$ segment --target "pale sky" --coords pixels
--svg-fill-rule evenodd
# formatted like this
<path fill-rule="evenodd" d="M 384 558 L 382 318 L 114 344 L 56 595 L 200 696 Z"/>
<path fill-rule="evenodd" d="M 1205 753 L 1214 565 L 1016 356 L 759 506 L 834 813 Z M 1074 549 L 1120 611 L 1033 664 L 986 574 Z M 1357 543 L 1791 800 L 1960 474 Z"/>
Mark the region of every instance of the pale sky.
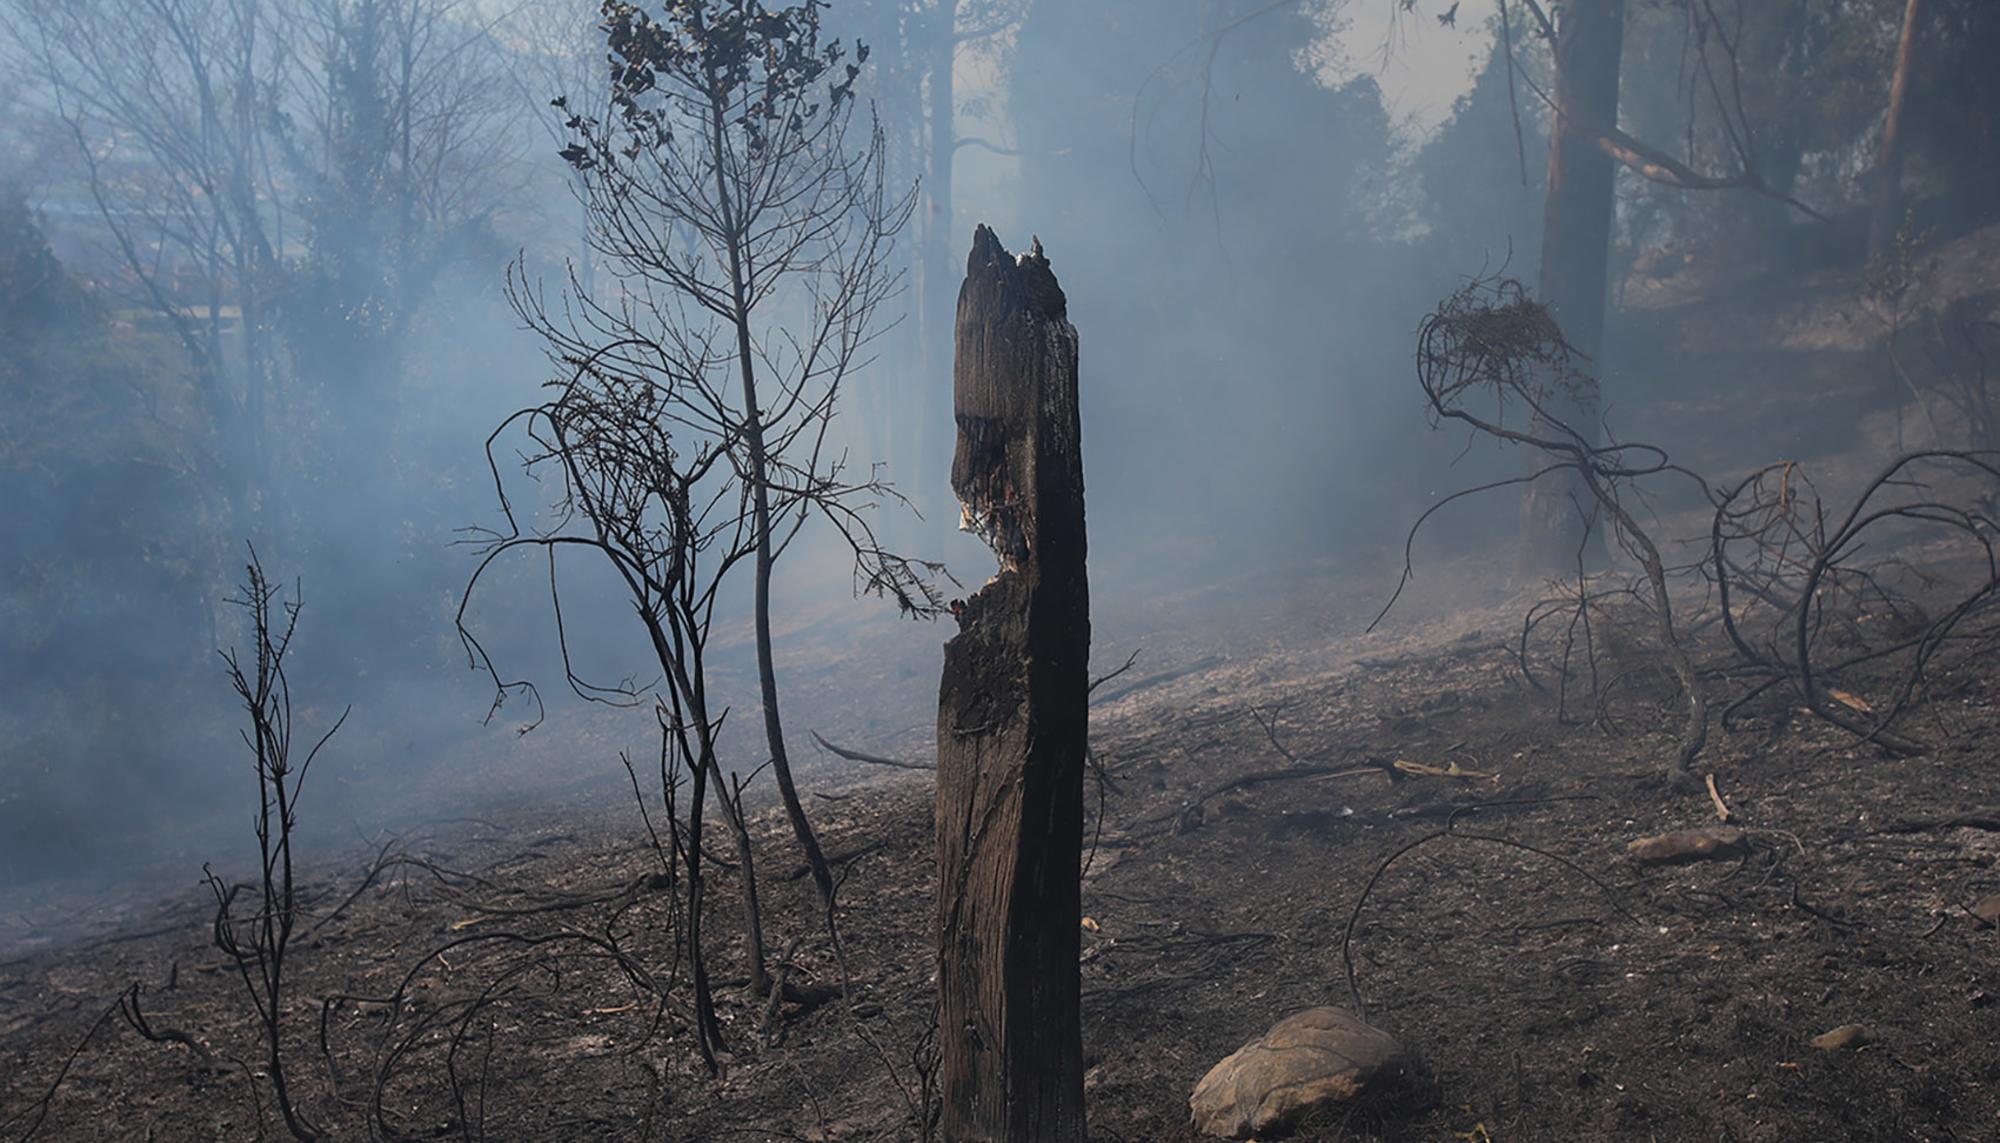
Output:
<path fill-rule="evenodd" d="M 1447 118 L 1454 100 L 1470 88 L 1476 72 L 1492 48 L 1491 23 L 1497 12 L 1495 0 L 1458 0 L 1455 26 L 1440 26 L 1436 17 L 1452 7 L 1452 0 L 1418 0 L 1413 11 L 1403 11 L 1403 0 L 1333 0 L 1328 38 L 1311 52 L 1321 63 L 1321 75 L 1330 82 L 1342 82 L 1366 73 L 1376 76 L 1392 119 L 1419 141 Z"/>

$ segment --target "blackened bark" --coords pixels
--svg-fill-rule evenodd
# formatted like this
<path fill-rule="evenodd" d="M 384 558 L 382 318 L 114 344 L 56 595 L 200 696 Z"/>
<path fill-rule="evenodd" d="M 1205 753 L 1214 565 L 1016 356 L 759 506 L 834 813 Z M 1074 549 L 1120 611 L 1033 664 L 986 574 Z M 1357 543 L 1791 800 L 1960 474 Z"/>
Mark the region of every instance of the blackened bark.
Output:
<path fill-rule="evenodd" d="M 769 995 L 772 986 L 761 923 L 761 908 L 756 877 L 753 845 L 747 826 L 740 783 L 733 792 L 723 786 L 719 770 L 715 776 L 724 802 L 725 818 L 735 841 L 743 882 L 742 910 L 750 995 L 760 999 Z"/>
<path fill-rule="evenodd" d="M 1538 292 L 1561 325 L 1568 342 L 1585 360 L 1580 376 L 1557 385 L 1545 398 L 1549 415 L 1596 444 L 1601 402 L 1598 381 L 1604 330 L 1616 163 L 1598 144 L 1596 128 L 1617 125 L 1625 0 L 1574 0 L 1563 7 L 1555 52 L 1555 119 L 1548 172 Z M 1585 546 L 1588 511 L 1596 502 L 1578 476 L 1565 472 L 1542 478 L 1530 487 L 1523 506 L 1521 568 L 1528 574 L 1574 571 L 1581 551 L 1587 566 L 1603 564 L 1602 541 Z"/>
<path fill-rule="evenodd" d="M 686 940 L 690 958 L 690 974 L 693 988 L 697 1046 L 709 1071 L 716 1071 L 716 1053 L 724 1049 L 702 943 L 702 920 L 705 907 L 705 878 L 702 866 L 702 836 L 709 765 L 705 759 L 694 766 L 688 822 L 686 899 Z"/>
<path fill-rule="evenodd" d="M 959 634 L 947 643 L 940 697 L 937 800 L 940 1027 L 944 1138 L 956 1141 L 1082 1141 L 1085 1137 L 1078 971 L 1084 763 L 1087 727 L 1089 620 L 1075 328 L 1066 319 L 1066 300 L 1038 246 L 1016 260 L 983 225 L 977 231 L 958 305 L 954 389 L 957 442 L 951 476 L 967 528 L 989 540 L 1001 564 L 997 576 L 958 610 Z"/>

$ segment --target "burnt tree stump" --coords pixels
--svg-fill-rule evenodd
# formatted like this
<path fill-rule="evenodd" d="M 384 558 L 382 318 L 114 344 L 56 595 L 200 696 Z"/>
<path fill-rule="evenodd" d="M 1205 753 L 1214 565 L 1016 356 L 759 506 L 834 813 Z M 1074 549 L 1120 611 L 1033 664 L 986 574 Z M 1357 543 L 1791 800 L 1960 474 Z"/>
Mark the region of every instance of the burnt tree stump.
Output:
<path fill-rule="evenodd" d="M 1066 318 L 1066 300 L 1039 245 L 1017 259 L 982 225 L 975 233 L 956 318 L 954 388 L 957 442 L 950 479 L 962 506 L 961 526 L 988 541 L 1000 562 L 997 575 L 955 611 L 960 632 L 946 644 L 940 699 L 936 819 L 939 871 L 937 906 L 943 1137 L 955 1141 L 1080 1141 L 1085 1138 L 1080 1017 L 1080 881 L 1087 723 L 1089 613 L 1075 329 Z"/>

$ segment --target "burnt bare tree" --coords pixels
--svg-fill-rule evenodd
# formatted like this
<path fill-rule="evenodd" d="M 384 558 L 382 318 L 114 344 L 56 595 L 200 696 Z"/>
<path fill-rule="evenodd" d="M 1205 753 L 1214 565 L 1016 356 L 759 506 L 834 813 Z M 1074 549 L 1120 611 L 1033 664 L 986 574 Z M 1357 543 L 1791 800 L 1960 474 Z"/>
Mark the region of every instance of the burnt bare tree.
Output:
<path fill-rule="evenodd" d="M 243 611 L 255 650 L 246 656 L 233 649 L 221 653 L 231 682 L 250 724 L 240 733 L 254 757 L 259 803 L 254 825 L 259 851 L 258 877 L 253 884 L 230 883 L 209 869 L 206 880 L 216 899 L 212 940 L 239 973 L 257 1015 L 271 1084 L 287 1128 L 299 1140 L 317 1140 L 322 1134 L 301 1112 L 287 1073 L 285 1048 L 286 968 L 291 942 L 301 911 L 295 888 L 294 838 L 299 794 L 314 759 L 347 719 L 345 711 L 294 766 L 292 696 L 285 665 L 301 611 L 300 599 L 282 600 L 282 589 L 268 579 L 253 549 L 239 594 L 229 601 Z M 237 900 L 247 893 L 253 897 L 254 912 L 240 915 Z"/>
<path fill-rule="evenodd" d="M 1433 424 L 1451 422 L 1527 452 L 1534 471 L 1444 497 L 1417 519 L 1411 536 L 1437 511 L 1463 497 L 1500 488 L 1557 480 L 1573 484 L 1581 493 L 1570 509 L 1584 523 L 1570 554 L 1578 567 L 1577 612 L 1586 616 L 1593 600 L 1582 580 L 1589 562 L 1581 553 L 1594 528 L 1604 521 L 1617 545 L 1642 567 L 1646 589 L 1642 598 L 1686 707 L 1678 749 L 1666 768 L 1669 779 L 1680 782 L 1707 741 L 1709 722 L 1706 692 L 1677 627 L 1668 581 L 1670 570 L 1654 540 L 1623 502 L 1635 480 L 1677 474 L 1707 486 L 1652 445 L 1603 441 L 1600 425 L 1571 423 L 1578 410 L 1593 407 L 1577 397 L 1595 386 L 1549 308 L 1531 297 L 1521 283 L 1507 279 L 1481 279 L 1467 284 L 1425 319 L 1418 333 L 1417 374 Z M 1403 584 L 1407 584 L 1411 566 L 1406 561 Z"/>
<path fill-rule="evenodd" d="M 596 683 L 580 675 L 573 664 L 560 571 L 568 554 L 597 558 L 619 577 L 660 671 L 663 791 L 673 832 L 679 834 L 666 773 L 684 769 L 689 778 L 684 854 L 685 932 L 698 1046 L 710 1062 L 722 1041 L 701 939 L 706 887 L 703 839 L 712 782 L 746 857 L 747 840 L 718 757 L 718 738 L 726 712 L 711 709 L 707 660 L 710 632 L 724 577 L 754 552 L 741 481 L 715 436 L 689 430 L 685 444 L 675 433 L 701 416 L 669 351 L 622 340 L 584 351 L 525 288 L 516 288 L 517 304 L 552 343 L 551 358 L 570 364 L 571 376 L 555 383 L 552 399 L 507 418 L 489 440 L 487 454 L 505 523 L 502 529 L 479 533 L 487 547 L 467 586 L 457 622 L 467 649 L 496 682 L 495 708 L 515 691 L 541 703 L 532 683 L 503 679 L 467 620 L 481 581 L 497 560 L 527 548 L 544 557 L 567 685 L 585 700 L 623 705 L 642 701 L 645 692 L 627 681 Z M 518 447 L 510 429 L 527 439 L 523 462 L 528 474 L 555 489 L 551 520 L 519 515 L 506 490 L 499 449 Z M 753 896 L 746 892 L 746 932 L 754 982 L 762 982 L 763 958 Z M 744 865 L 745 885 L 754 885 L 754 867 Z"/>
<path fill-rule="evenodd" d="M 624 369 L 656 350 L 645 371 L 668 370 L 686 395 L 687 428 L 706 434 L 740 483 L 754 583 L 754 619 L 763 725 L 774 779 L 831 923 L 835 881 L 799 798 L 784 734 L 771 633 L 771 578 L 778 556 L 807 520 L 816 516 L 836 526 L 857 556 L 858 587 L 894 597 L 907 610 L 932 613 L 939 603 L 917 566 L 881 550 L 864 514 L 888 489 L 874 474 L 853 480 L 829 434 L 842 385 L 865 358 L 881 306 L 900 286 L 889 260 L 893 239 L 909 218 L 913 197 L 885 190 L 882 134 L 871 122 L 854 131 L 854 85 L 868 52 L 821 36 L 821 3 L 769 8 L 752 0 L 668 0 L 653 14 L 632 3 L 607 2 L 603 8 L 610 61 L 610 111 L 602 118 L 577 113 L 564 123 L 574 139 L 561 153 L 581 177 L 592 252 L 617 282 L 618 301 L 588 305 L 590 333 L 572 353 Z"/>
<path fill-rule="evenodd" d="M 856 553 L 860 589 L 894 597 L 907 611 L 933 611 L 940 603 L 924 576 L 930 566 L 903 561 L 876 545 L 867 509 L 892 492 L 872 473 L 855 477 L 828 443 L 839 382 L 864 346 L 866 323 L 891 283 L 876 263 L 848 263 L 845 250 L 822 249 L 804 293 L 819 324 L 784 345 L 804 348 L 805 358 L 753 344 L 753 363 L 778 369 L 770 413 L 753 418 L 736 381 L 745 329 L 705 307 L 722 299 L 700 291 L 700 254 L 638 244 L 664 220 L 607 163 L 579 162 L 593 235 L 605 274 L 621 286 L 611 301 L 600 300 L 573 274 L 559 306 L 518 274 L 512 280 L 513 303 L 561 373 L 545 402 L 512 415 L 489 439 L 487 454 L 503 516 L 503 526 L 479 534 L 485 548 L 459 611 L 460 629 L 473 660 L 493 675 L 497 704 L 512 692 L 537 697 L 531 684 L 502 678 L 468 623 L 473 596 L 490 567 L 509 553 L 536 548 L 546 560 L 566 683 L 585 700 L 621 704 L 644 701 L 648 687 L 586 679 L 574 667 L 560 571 L 570 556 L 592 558 L 609 567 L 623 586 L 659 670 L 657 705 L 671 768 L 689 775 L 684 844 L 675 843 L 685 872 L 686 934 L 700 1046 L 710 1058 L 721 1042 L 700 936 L 706 882 L 702 841 L 712 791 L 735 841 L 743 880 L 744 929 L 753 994 L 770 992 L 742 784 L 721 762 L 722 711 L 712 695 L 708 666 L 711 630 L 727 584 L 740 570 L 760 569 L 758 604 L 768 607 L 768 564 L 813 518 L 832 522 Z M 514 453 L 554 496 L 544 515 L 518 510 L 506 491 L 502 456 Z M 819 220 L 823 238 L 836 241 L 853 226 L 880 238 L 879 213 L 887 204 L 878 178 L 850 218 Z M 762 467 L 754 466 L 745 439 L 752 420 L 763 433 Z M 574 129 L 603 145 L 602 127 L 578 119 Z M 779 296 L 780 281 L 759 284 L 762 298 Z M 821 891 L 831 919 L 833 883 Z M 768 655 L 768 617 L 758 628 Z M 678 839 L 681 826 L 670 808 L 668 820 Z"/>
<path fill-rule="evenodd" d="M 1601 357 L 1617 164 L 1596 146 L 1595 126 L 1616 125 L 1625 0 L 1584 0 L 1563 7 L 1560 28 L 1549 30 L 1554 55 L 1554 90 L 1543 238 L 1540 252 L 1538 293 L 1586 360 Z M 1561 566 L 1586 544 L 1595 503 L 1578 470 L 1569 469 L 1544 482 L 1530 483 L 1523 501 L 1521 558 L 1524 569 L 1538 572 Z M 1592 445 L 1602 400 L 1595 379 L 1573 374 L 1541 387 L 1550 407 L 1533 429 L 1538 435 L 1571 436 Z M 1594 552 L 1585 554 L 1590 567 L 1600 562 Z"/>

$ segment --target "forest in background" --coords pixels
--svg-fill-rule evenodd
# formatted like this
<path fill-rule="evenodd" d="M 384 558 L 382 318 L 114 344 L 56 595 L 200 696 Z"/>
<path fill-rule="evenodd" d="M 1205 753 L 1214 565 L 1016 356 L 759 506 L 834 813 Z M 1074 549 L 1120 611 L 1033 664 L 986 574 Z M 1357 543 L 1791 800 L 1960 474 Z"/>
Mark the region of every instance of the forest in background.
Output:
<path fill-rule="evenodd" d="M 1991 945 L 2000 922 L 1991 760 L 2000 729 L 2000 276 L 2000 10 L 1981 0 L 602 0 L 0 0 L 0 590 L 0 1133 L 12 1138 L 1150 1139 L 1967 1138 L 2000 1117 Z"/>
<path fill-rule="evenodd" d="M 492 516 L 481 444 L 502 415 L 530 400 L 547 373 L 505 296 L 505 267 L 538 281 L 593 275 L 553 97 L 602 98 L 595 4 L 486 5 L 465 0 L 167 0 L 147 5 L 11 0 L 2 19 L 9 61 L 0 204 L 0 393 L 4 619 L 0 626 L 0 834 L 10 879 L 73 871 L 129 849 L 142 823 L 213 805 L 236 767 L 215 650 L 232 642 L 229 593 L 249 539 L 269 566 L 300 576 L 313 622 L 296 658 L 303 691 L 358 711 L 346 734 L 351 774 L 404 774 L 479 730 L 489 697 L 451 626 L 471 557 L 453 541 Z M 844 0 L 825 9 L 827 32 L 871 49 L 856 90 L 884 132 L 887 180 L 919 196 L 896 248 L 899 314 L 850 386 L 836 434 L 924 512 L 884 511 L 883 530 L 909 553 L 978 567 L 946 496 L 948 339 L 959 256 L 974 222 L 1037 234 L 1058 257 L 1085 340 L 1094 567 L 1099 578 L 1193 582 L 1245 550 L 1270 560 L 1332 556 L 1363 570 L 1394 567 L 1408 519 L 1452 488 L 1505 469 L 1497 453 L 1477 449 L 1439 482 L 1466 442 L 1428 433 L 1405 388 L 1415 321 L 1470 274 L 1529 272 L 1541 243 L 1552 61 L 1525 21 L 1399 5 L 1385 39 L 1356 34 L 1350 4 L 1019 0 Z M 1623 30 L 1620 124 L 1723 184 L 1750 157 L 1758 186 L 1688 190 L 1620 171 L 1610 268 L 1613 305 L 1633 283 L 1760 259 L 1782 272 L 1865 259 L 1871 187 L 1906 6 L 1899 0 L 1722 5 L 1632 3 Z M 2000 44 L 2000 13 L 1975 0 L 1923 4 L 1924 65 L 1912 73 L 1903 180 L 1910 242 L 1938 242 L 1987 222 L 2000 198 L 2000 81 L 1982 64 Z M 1470 82 L 1445 113 L 1420 122 L 1388 105 L 1375 74 L 1411 42 L 1461 43 Z M 483 605 L 516 628 L 523 657 L 554 655 L 542 585 L 524 572 Z M 1602 354 L 1612 418 L 1632 415 L 1664 379 L 1621 359 L 1613 319 Z M 823 552 L 795 563 L 783 588 L 802 600 L 849 591 L 847 570 Z M 1509 540 L 1515 521 L 1498 512 L 1454 531 L 1455 551 Z M 632 655 L 615 609 L 569 619 L 603 628 L 607 671 Z M 1720 31 L 1731 48 L 1726 75 L 1709 49 Z"/>

